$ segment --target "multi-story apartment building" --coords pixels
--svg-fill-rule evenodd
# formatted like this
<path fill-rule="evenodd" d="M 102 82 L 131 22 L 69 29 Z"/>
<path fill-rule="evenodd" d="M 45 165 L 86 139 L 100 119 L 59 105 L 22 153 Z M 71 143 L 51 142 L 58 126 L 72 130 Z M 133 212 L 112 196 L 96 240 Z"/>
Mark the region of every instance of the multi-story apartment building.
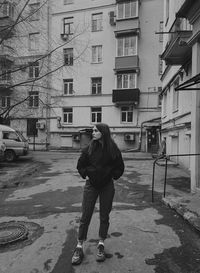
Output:
<path fill-rule="evenodd" d="M 200 22 L 199 24 L 200 1 L 179 0 L 179 1 L 165 0 L 164 9 L 164 50 L 161 56 L 165 62 L 165 69 L 162 76 L 162 133 L 167 139 L 167 154 L 177 154 L 180 156 L 171 156 L 175 161 L 186 168 L 191 171 L 191 190 L 194 191 L 200 187 L 200 180 L 199 165 L 200 159 L 198 155 L 194 155 L 200 153 L 199 135 L 200 135 L 199 119 L 200 115 L 200 95 L 198 85 L 200 81 L 199 42 Z M 188 157 L 187 154 L 194 154 Z"/>
<path fill-rule="evenodd" d="M 86 128 L 91 128 L 96 122 L 105 122 L 110 126 L 113 137 L 121 149 L 127 149 L 151 151 L 157 147 L 159 142 L 160 110 L 159 92 L 161 67 L 159 57 L 162 51 L 162 36 L 154 33 L 162 28 L 163 14 L 163 1 L 159 0 L 148 1 L 130 0 L 104 0 L 100 1 L 90 0 L 60 0 L 51 2 L 51 16 L 50 39 L 54 40 L 57 50 L 51 54 L 51 70 L 62 67 L 51 75 L 51 96 L 50 143 L 51 147 L 80 147 L 86 139 L 79 137 L 79 132 Z"/>
<path fill-rule="evenodd" d="M 80 148 L 87 140 L 87 136 L 80 134 L 81 130 L 90 128 L 97 122 L 104 122 L 109 124 L 113 137 L 121 149 L 127 149 L 152 151 L 158 147 L 160 122 L 160 104 L 159 97 L 161 68 L 159 59 L 162 49 L 162 37 L 154 33 L 162 27 L 163 1 L 157 0 L 148 1 L 130 0 L 125 1 L 105 0 L 99 2 L 95 0 L 66 0 L 52 1 L 38 0 L 22 1 L 17 0 L 13 1 L 1 1 L 0 18 L 1 37 L 0 62 L 2 68 L 0 90 L 0 106 L 2 121 L 23 132 L 35 149 L 47 149 L 48 146 L 57 148 L 68 147 Z"/>
<path fill-rule="evenodd" d="M 49 48 L 48 33 L 49 24 L 48 7 L 48 1 L 35 1 L 37 0 L 23 1 L 15 0 L 13 1 L 1 1 L 0 6 L 0 64 L 1 68 L 0 83 L 0 108 L 1 122 L 9 124 L 14 128 L 24 133 L 29 139 L 30 144 L 35 144 L 37 141 L 37 146 L 47 146 L 48 140 L 48 124 L 49 98 L 48 85 L 49 57 L 48 53 Z M 38 129 L 39 125 L 41 130 Z"/>

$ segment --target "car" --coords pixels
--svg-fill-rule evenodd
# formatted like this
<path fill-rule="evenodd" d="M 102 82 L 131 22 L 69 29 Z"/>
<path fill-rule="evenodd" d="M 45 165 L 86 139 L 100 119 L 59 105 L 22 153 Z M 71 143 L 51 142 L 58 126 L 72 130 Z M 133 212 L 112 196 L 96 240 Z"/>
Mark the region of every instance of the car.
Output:
<path fill-rule="evenodd" d="M 8 126 L 0 124 L 0 138 L 5 145 L 6 147 L 4 154 L 4 157 L 7 162 L 11 162 L 13 161 L 20 156 L 25 156 L 28 154 L 29 150 L 29 146 L 28 142 L 21 133 Z"/>

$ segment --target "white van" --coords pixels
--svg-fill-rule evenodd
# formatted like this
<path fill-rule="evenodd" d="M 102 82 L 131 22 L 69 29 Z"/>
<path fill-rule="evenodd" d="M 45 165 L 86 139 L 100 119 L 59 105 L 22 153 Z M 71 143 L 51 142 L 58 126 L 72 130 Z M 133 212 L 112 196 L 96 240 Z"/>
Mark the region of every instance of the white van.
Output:
<path fill-rule="evenodd" d="M 0 139 L 2 139 L 5 144 L 6 148 L 4 155 L 6 161 L 10 162 L 14 161 L 17 157 L 27 155 L 29 150 L 29 145 L 27 141 L 21 133 L 15 130 L 8 126 L 0 124 Z"/>

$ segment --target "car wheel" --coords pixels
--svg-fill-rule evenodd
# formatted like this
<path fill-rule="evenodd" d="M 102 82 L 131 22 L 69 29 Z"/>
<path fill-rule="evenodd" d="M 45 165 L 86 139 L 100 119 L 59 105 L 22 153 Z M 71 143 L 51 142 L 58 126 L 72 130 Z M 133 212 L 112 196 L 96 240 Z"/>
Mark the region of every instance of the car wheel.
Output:
<path fill-rule="evenodd" d="M 15 160 L 16 158 L 15 152 L 11 150 L 6 150 L 5 153 L 5 159 L 7 162 L 11 162 Z"/>

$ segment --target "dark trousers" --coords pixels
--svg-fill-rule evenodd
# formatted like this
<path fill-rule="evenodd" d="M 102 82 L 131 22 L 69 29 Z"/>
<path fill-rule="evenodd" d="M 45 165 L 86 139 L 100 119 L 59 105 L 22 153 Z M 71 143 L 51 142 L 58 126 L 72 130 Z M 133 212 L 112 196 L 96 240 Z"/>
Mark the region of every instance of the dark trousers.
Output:
<path fill-rule="evenodd" d="M 99 232 L 99 238 L 102 239 L 106 239 L 109 226 L 109 215 L 111 211 L 115 191 L 113 181 L 112 181 L 102 189 L 99 190 L 93 187 L 87 179 L 84 189 L 82 207 L 82 216 L 81 216 L 79 229 L 78 236 L 78 240 L 83 241 L 87 240 L 87 235 L 88 229 L 92 216 L 97 199 L 99 196 L 100 223 Z"/>

